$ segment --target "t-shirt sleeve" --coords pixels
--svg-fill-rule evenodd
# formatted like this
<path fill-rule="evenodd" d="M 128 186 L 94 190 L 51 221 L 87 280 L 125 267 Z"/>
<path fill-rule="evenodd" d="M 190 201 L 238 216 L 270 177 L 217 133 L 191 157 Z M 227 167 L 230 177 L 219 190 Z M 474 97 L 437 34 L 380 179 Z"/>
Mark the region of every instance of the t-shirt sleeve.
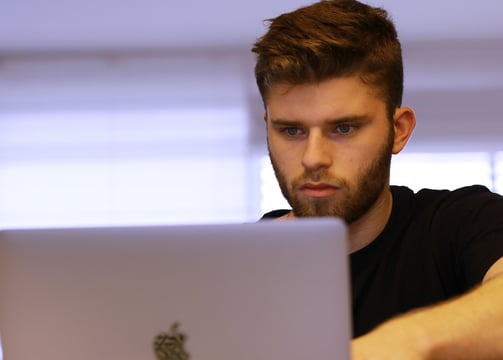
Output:
<path fill-rule="evenodd" d="M 464 287 L 470 288 L 480 283 L 488 270 L 495 262 L 503 256 L 503 196 L 490 192 L 487 188 L 480 186 L 471 186 L 454 191 L 449 198 L 439 210 L 441 220 L 449 229 L 445 229 L 448 236 L 447 246 L 451 249 L 453 270 Z"/>

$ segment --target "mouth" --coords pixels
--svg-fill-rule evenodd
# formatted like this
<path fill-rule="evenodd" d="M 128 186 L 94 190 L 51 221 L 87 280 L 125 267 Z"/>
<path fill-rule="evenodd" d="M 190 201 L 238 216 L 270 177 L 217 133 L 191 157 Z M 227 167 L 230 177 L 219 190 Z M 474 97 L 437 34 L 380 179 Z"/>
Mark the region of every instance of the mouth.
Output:
<path fill-rule="evenodd" d="M 329 184 L 321 183 L 307 183 L 300 186 L 300 191 L 307 196 L 312 197 L 319 198 L 331 196 L 335 194 L 340 189 L 337 187 Z"/>

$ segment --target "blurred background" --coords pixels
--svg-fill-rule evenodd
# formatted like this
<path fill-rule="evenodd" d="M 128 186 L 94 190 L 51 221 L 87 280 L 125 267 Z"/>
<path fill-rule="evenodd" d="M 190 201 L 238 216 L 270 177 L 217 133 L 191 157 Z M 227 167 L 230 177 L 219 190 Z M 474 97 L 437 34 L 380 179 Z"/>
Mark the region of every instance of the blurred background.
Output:
<path fill-rule="evenodd" d="M 234 222 L 256 221 L 264 211 L 286 206 L 279 192 L 267 158 L 261 102 L 254 83 L 251 45 L 266 29 L 263 20 L 310 3 L 305 1 L 157 0 L 1 0 L 0 5 L 0 228 Z M 387 8 L 396 22 L 404 50 L 406 84 L 405 103 L 415 109 L 418 123 L 407 150 L 393 159 L 392 183 L 407 185 L 416 190 L 422 187 L 451 188 L 479 182 L 498 192 L 503 193 L 503 113 L 500 106 L 503 101 L 503 3 L 499 0 L 483 0 L 471 2 L 425 0 L 420 2 L 381 0 L 366 2 Z"/>

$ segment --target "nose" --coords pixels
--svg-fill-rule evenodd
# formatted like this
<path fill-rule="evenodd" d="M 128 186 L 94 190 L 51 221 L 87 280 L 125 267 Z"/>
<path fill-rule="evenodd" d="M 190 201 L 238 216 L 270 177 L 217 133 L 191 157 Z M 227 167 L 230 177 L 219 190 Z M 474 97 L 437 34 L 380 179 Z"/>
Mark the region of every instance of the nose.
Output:
<path fill-rule="evenodd" d="M 303 156 L 302 163 L 306 170 L 311 170 L 311 171 L 329 167 L 332 163 L 332 159 L 331 148 L 329 142 L 330 140 L 325 137 L 321 132 L 311 131 L 307 139 L 306 138 L 305 148 Z"/>

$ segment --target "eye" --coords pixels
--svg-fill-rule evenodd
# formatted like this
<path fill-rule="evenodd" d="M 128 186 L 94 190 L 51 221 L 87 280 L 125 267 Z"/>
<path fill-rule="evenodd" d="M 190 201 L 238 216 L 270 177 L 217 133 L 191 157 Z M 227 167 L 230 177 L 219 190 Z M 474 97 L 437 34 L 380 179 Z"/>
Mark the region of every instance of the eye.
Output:
<path fill-rule="evenodd" d="M 298 136 L 302 134 L 302 130 L 296 127 L 285 127 L 287 128 L 283 128 L 282 131 L 284 134 L 290 137 L 293 137 Z"/>
<path fill-rule="evenodd" d="M 346 135 L 350 134 L 351 133 L 355 130 L 355 126 L 354 126 L 347 124 L 340 124 L 335 127 L 334 132 L 339 134 Z"/>

